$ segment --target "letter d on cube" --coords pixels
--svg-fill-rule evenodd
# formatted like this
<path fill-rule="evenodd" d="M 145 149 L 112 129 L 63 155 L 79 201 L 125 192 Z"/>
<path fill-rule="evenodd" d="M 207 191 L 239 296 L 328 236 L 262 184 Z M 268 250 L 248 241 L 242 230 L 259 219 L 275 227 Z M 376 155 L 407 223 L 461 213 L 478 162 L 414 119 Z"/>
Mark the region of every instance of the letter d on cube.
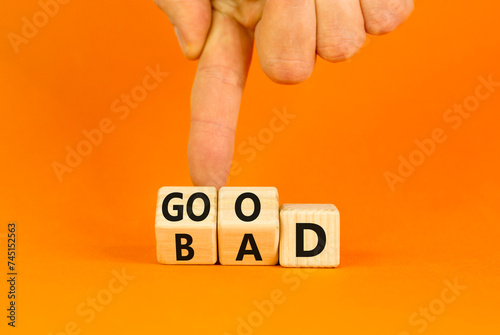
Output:
<path fill-rule="evenodd" d="M 280 247 L 279 256 L 280 264 L 285 267 L 335 267 L 339 265 L 340 234 L 339 223 L 339 212 L 335 206 L 330 204 L 283 204 L 280 209 Z"/>

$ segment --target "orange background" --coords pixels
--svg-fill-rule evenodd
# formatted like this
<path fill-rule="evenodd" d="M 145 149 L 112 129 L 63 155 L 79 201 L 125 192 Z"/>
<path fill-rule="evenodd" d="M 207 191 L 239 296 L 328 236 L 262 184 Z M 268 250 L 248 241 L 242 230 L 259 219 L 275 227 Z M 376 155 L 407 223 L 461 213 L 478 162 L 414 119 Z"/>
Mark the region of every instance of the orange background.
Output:
<path fill-rule="evenodd" d="M 2 333 L 45 334 L 62 332 L 69 321 L 77 323 L 82 334 L 116 334 L 157 332 L 195 334 L 236 334 L 239 322 L 256 312 L 255 303 L 269 298 L 274 289 L 282 291 L 286 301 L 252 330 L 254 334 L 334 333 L 417 334 L 423 329 L 408 319 L 421 308 L 438 307 L 446 280 L 468 287 L 427 324 L 425 334 L 500 333 L 500 307 L 499 219 L 500 87 L 455 131 L 443 119 L 444 112 L 473 94 L 480 75 L 500 81 L 499 4 L 493 1 L 418 1 L 410 20 L 389 36 L 369 38 L 369 42 L 349 63 L 329 64 L 319 58 L 312 77 L 299 86 L 278 86 L 265 77 L 255 55 L 241 107 L 236 146 L 270 125 L 274 110 L 285 110 L 297 117 L 251 160 L 236 150 L 235 157 L 242 170 L 231 178 L 231 186 L 277 186 L 281 203 L 306 202 L 333 202 L 341 212 L 341 267 L 333 270 L 317 270 L 303 277 L 282 267 L 167 266 L 158 265 L 155 258 L 154 218 L 157 190 L 163 185 L 190 185 L 187 162 L 190 90 L 197 64 L 183 59 L 167 17 L 150 1 L 70 1 L 15 54 L 6 34 L 20 33 L 24 16 L 31 18 L 40 8 L 36 0 L 0 2 L 0 81 L 1 233 L 6 232 L 9 219 L 18 223 L 18 323 L 16 329 L 6 327 L 6 304 L 2 303 Z M 103 118 L 111 119 L 116 128 L 60 183 L 51 167 L 54 161 L 64 163 L 67 145 L 73 148 L 84 139 L 82 131 L 96 128 Z M 448 136 L 413 174 L 392 191 L 384 177 L 385 171 L 397 172 L 399 154 L 407 158 L 416 147 L 414 141 L 429 138 L 436 127 L 443 128 Z M 112 102 L 142 83 L 147 66 L 158 66 L 170 75 L 122 121 L 110 108 Z M 100 293 L 121 268 L 135 278 L 89 322 L 75 311 L 77 306 Z M 5 235 L 0 252 L 6 264 Z M 5 279 L 0 295 L 6 296 Z"/>

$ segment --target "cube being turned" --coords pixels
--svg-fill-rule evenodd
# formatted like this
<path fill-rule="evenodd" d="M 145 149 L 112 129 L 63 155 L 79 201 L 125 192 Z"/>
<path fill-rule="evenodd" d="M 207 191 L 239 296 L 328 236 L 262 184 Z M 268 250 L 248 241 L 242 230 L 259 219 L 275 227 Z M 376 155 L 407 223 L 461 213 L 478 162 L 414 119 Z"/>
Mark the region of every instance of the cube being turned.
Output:
<path fill-rule="evenodd" d="M 158 193 L 155 226 L 155 230 L 157 245 L 157 261 L 164 264 L 214 264 L 217 260 L 217 190 L 213 187 L 162 187 Z"/>
<path fill-rule="evenodd" d="M 335 267 L 339 265 L 340 258 L 339 221 L 339 212 L 335 206 L 331 204 L 283 204 L 280 209 L 280 251 L 279 256 L 281 265 L 285 267 Z"/>
<path fill-rule="evenodd" d="M 218 229 L 219 259 L 221 264 L 226 265 L 275 265 L 278 261 L 279 229 L 279 209 L 278 190 L 273 187 L 224 187 L 219 190 L 218 217 Z"/>

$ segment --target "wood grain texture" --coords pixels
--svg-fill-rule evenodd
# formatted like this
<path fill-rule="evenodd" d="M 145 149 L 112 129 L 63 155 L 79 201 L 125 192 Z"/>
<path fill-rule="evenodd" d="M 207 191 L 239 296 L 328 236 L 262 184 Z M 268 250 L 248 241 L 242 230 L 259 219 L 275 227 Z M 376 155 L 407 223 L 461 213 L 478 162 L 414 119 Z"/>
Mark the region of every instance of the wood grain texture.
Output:
<path fill-rule="evenodd" d="M 279 251 L 280 264 L 285 267 L 335 267 L 339 265 L 340 259 L 340 231 L 339 212 L 335 206 L 331 204 L 283 204 L 280 209 L 280 253 Z M 315 256 L 309 257 L 297 257 L 296 252 L 297 241 L 296 236 L 296 231 L 297 223 L 313 223 L 319 225 L 325 230 L 326 240 L 325 246 L 322 252 Z M 318 243 L 318 237 L 313 230 L 304 230 L 304 250 L 313 250 Z"/>
<path fill-rule="evenodd" d="M 273 187 L 224 187 L 219 190 L 218 219 L 219 260 L 222 265 L 275 265 L 278 261 L 279 229 L 279 202 L 277 189 Z M 235 209 L 236 200 L 241 195 L 248 192 L 255 194 L 258 198 L 261 205 L 261 209 L 260 213 L 256 219 L 250 222 L 244 222 L 237 215 Z M 236 259 L 245 234 L 252 234 L 262 259 L 259 262 L 254 255 L 244 255 L 243 259 L 238 261 Z M 241 205 L 243 214 L 249 216 L 254 212 L 254 202 L 250 199 L 244 199 Z M 251 246 L 247 244 L 245 249 L 251 249 Z"/>
<path fill-rule="evenodd" d="M 217 260 L 217 190 L 213 187 L 162 187 L 158 193 L 155 225 L 155 229 L 157 248 L 157 256 L 158 262 L 165 264 L 214 264 Z M 202 221 L 194 221 L 188 216 L 187 209 L 188 198 L 196 192 L 200 192 L 208 196 L 210 203 L 210 209 L 207 217 Z M 177 260 L 176 253 L 175 234 L 189 234 L 193 240 L 190 246 L 194 251 L 194 255 L 192 259 L 188 260 Z M 168 210 L 171 215 L 177 215 L 179 212 L 173 207 L 177 205 L 182 205 L 182 220 L 178 221 L 169 221 L 163 214 L 162 208 L 165 197 L 174 192 L 180 192 L 183 199 L 173 198 L 169 201 Z M 202 199 L 195 199 L 192 205 L 192 211 L 194 215 L 199 216 L 203 213 L 205 206 Z M 183 254 L 187 254 L 187 250 L 183 250 Z"/>

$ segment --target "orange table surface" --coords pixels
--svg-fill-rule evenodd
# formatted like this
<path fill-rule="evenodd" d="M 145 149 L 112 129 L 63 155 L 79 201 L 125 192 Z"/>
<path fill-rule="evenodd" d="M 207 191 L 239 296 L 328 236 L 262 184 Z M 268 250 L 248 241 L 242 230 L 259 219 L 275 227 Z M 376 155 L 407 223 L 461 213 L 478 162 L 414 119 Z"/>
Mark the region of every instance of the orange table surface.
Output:
<path fill-rule="evenodd" d="M 270 81 L 261 70 L 255 53 L 240 111 L 233 170 L 228 186 L 276 186 L 282 203 L 333 203 L 339 208 L 341 227 L 341 264 L 337 269 L 297 270 L 279 267 L 191 266 L 163 266 L 156 262 L 154 228 L 156 193 L 161 186 L 190 185 L 187 161 L 190 90 L 197 63 L 184 60 L 166 16 L 151 1 L 93 2 L 70 0 L 16 50 L 8 39 L 9 33 L 21 34 L 24 17 L 31 19 L 41 8 L 37 0 L 19 2 L 3 1 L 0 5 L 0 229 L 2 334 L 124 334 L 135 333 L 232 334 L 500 334 L 500 289 L 500 162 L 500 47 L 499 4 L 493 1 L 417 1 L 413 16 L 395 32 L 383 37 L 370 37 L 357 56 L 347 62 L 332 65 L 318 58 L 314 73 L 304 84 L 283 87 Z M 7 327 L 7 223 L 17 222 L 17 327 Z M 156 71 L 163 73 L 140 100 L 126 106 L 122 97 L 138 91 L 147 75 Z M 61 174 L 53 166 L 67 163 L 68 151 L 80 149 L 87 153 Z M 81 143 L 94 129 L 106 129 L 90 148 Z M 282 127 L 271 129 L 281 116 Z"/>

